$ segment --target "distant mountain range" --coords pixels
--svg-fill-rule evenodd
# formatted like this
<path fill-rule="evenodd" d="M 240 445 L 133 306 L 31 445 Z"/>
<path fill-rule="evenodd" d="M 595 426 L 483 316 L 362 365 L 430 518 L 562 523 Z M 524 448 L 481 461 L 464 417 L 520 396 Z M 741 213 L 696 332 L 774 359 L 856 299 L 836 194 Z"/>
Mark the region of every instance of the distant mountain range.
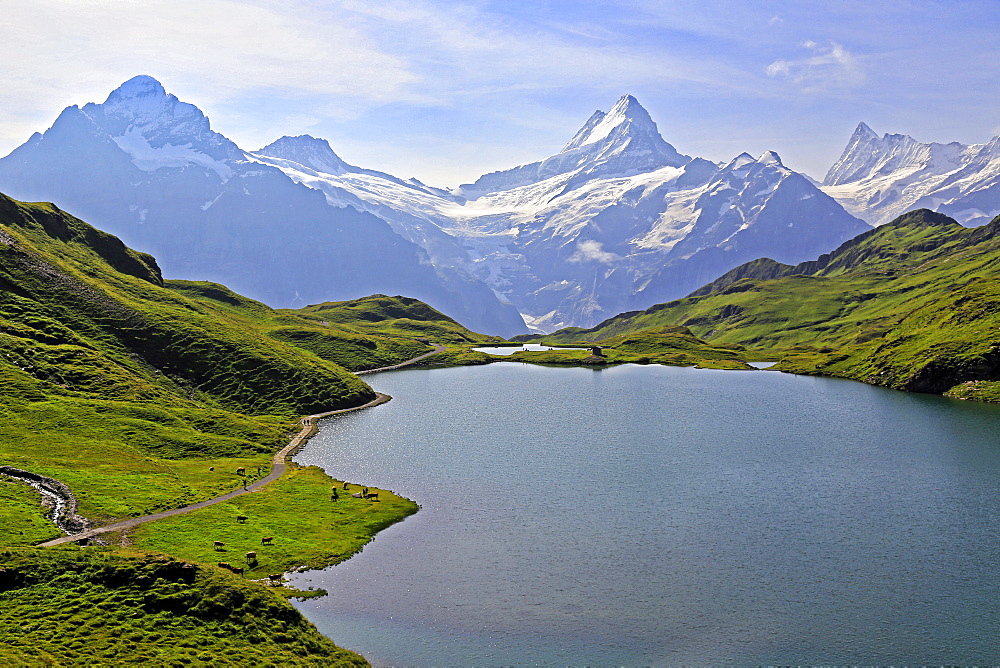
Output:
<path fill-rule="evenodd" d="M 989 223 L 1000 211 L 1000 136 L 984 144 L 963 145 L 957 142 L 923 144 L 906 135 L 885 133 L 881 138 L 865 124 L 861 122 L 850 139 L 841 157 L 830 169 L 823 182 L 822 190 L 838 200 L 848 211 L 874 225 L 881 225 L 912 209 L 925 208 L 946 214 L 966 226 L 974 227 Z"/>
<path fill-rule="evenodd" d="M 738 265 L 763 256 L 791 265 L 826 252 L 867 229 L 913 206 L 937 207 L 968 225 L 986 221 L 995 211 L 996 140 L 983 146 L 921 144 L 900 135 L 878 136 L 862 124 L 821 187 L 785 166 L 773 151 L 720 163 L 681 154 L 662 138 L 654 121 L 636 99 L 626 94 L 608 112 L 596 111 L 560 152 L 543 160 L 492 173 L 450 191 L 346 163 L 324 140 L 308 136 L 284 137 L 257 151 L 246 151 L 213 130 L 201 110 L 166 93 L 154 78 L 139 76 L 120 86 L 104 103 L 66 108 L 49 131 L 35 135 L 0 162 L 0 189 L 24 200 L 49 200 L 119 236 L 129 245 L 156 254 L 167 276 L 218 281 L 273 306 L 289 307 L 378 293 L 416 296 L 477 331 L 508 336 L 572 325 L 589 327 L 612 315 L 683 296 Z"/>
<path fill-rule="evenodd" d="M 436 265 L 457 267 L 485 282 L 505 300 L 514 304 L 534 331 L 547 331 L 569 324 L 591 325 L 615 313 L 683 295 L 743 262 L 763 255 L 794 263 L 835 247 L 868 227 L 801 175 L 785 167 L 772 151 L 756 159 L 744 153 L 724 165 L 683 155 L 663 139 L 646 110 L 631 96 L 623 96 L 609 112 L 596 111 L 561 152 L 544 160 L 493 173 L 449 192 L 347 164 L 321 139 L 288 136 L 250 155 L 264 164 L 280 169 L 297 182 L 322 191 L 333 206 L 349 205 L 384 218 L 399 235 L 423 247 Z"/>
<path fill-rule="evenodd" d="M 433 265 L 422 248 L 398 236 L 382 219 L 350 207 L 331 207 L 320 193 L 292 182 L 282 171 L 256 161 L 226 137 L 213 131 L 206 116 L 196 107 L 167 94 L 157 80 L 140 75 L 113 91 L 104 103 L 66 108 L 44 134 L 37 134 L 0 161 L 0 189 L 23 201 L 48 200 L 122 238 L 128 245 L 156 254 L 167 277 L 217 281 L 275 307 L 298 307 L 332 300 L 351 299 L 374 293 L 401 294 L 421 299 L 477 330 L 510 335 L 527 331 L 515 307 L 502 303 L 489 287 L 452 265 Z"/>

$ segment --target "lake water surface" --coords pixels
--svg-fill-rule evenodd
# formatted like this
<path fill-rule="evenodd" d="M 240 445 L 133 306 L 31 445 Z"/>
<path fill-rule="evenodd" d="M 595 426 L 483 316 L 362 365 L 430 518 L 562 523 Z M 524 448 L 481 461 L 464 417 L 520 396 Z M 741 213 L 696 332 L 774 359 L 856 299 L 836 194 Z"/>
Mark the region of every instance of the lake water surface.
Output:
<path fill-rule="evenodd" d="M 737 372 L 629 365 L 596 371 L 501 363 L 480 367 L 389 372 L 365 380 L 395 398 L 384 406 L 323 421 L 320 432 L 295 459 L 322 466 L 335 477 L 391 489 L 422 504 L 421 512 L 381 533 L 361 554 L 336 568 L 297 575 L 294 585 L 324 587 L 331 595 L 295 604 L 326 634 L 377 664 L 410 665 L 945 664 L 1000 663 L 1000 412 L 999 408 L 884 390 L 857 383 L 760 371 Z"/>

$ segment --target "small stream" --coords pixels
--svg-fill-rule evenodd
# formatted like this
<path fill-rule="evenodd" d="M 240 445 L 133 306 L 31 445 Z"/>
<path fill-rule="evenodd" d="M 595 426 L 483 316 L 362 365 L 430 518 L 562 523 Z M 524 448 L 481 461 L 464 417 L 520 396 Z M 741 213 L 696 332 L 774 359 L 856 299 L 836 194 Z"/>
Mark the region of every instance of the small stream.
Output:
<path fill-rule="evenodd" d="M 42 505 L 47 508 L 51 507 L 51 513 L 49 519 L 61 530 L 68 535 L 80 534 L 91 526 L 89 520 L 77 514 L 77 501 L 68 486 L 60 481 L 28 471 L 8 466 L 0 466 L 0 474 L 25 482 L 38 491 L 48 502 L 43 501 Z"/>

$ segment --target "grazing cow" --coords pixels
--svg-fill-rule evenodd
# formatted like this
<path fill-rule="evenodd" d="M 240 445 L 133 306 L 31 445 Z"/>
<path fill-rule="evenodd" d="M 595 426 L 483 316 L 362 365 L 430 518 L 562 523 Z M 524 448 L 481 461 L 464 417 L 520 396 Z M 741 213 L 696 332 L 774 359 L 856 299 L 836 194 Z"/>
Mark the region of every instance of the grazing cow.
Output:
<path fill-rule="evenodd" d="M 230 569 L 232 568 L 231 564 L 227 562 L 218 562 L 218 564 L 217 564 L 219 568 Z"/>
<path fill-rule="evenodd" d="M 221 551 L 223 547 L 224 549 L 225 543 L 221 541 L 214 541 L 214 547 L 215 551 Z"/>
<path fill-rule="evenodd" d="M 282 572 L 277 574 L 269 574 L 268 577 L 269 581 L 273 584 L 280 583 L 283 576 Z"/>
<path fill-rule="evenodd" d="M 367 496 L 368 499 L 374 500 L 378 500 L 379 494 L 378 492 L 372 492 L 374 493 L 369 493 Z"/>
<path fill-rule="evenodd" d="M 248 564 L 255 563 L 257 560 L 257 556 L 256 552 L 252 551 L 246 553 L 246 560 Z"/>
<path fill-rule="evenodd" d="M 238 523 L 244 523 L 248 520 L 248 516 L 238 515 L 235 518 Z"/>
<path fill-rule="evenodd" d="M 343 490 L 347 490 L 349 489 L 349 485 L 348 482 L 345 481 L 343 484 L 342 488 Z"/>
<path fill-rule="evenodd" d="M 339 500 L 339 496 L 338 492 L 336 488 L 334 488 L 332 494 L 331 498 L 334 502 L 335 501 Z"/>
<path fill-rule="evenodd" d="M 240 467 L 236 469 L 236 474 L 242 476 L 246 474 L 246 470 L 245 467 Z"/>
<path fill-rule="evenodd" d="M 272 545 L 273 543 L 273 537 L 262 537 L 261 542 L 262 545 Z"/>
<path fill-rule="evenodd" d="M 243 576 L 244 574 L 245 569 L 242 567 L 231 567 L 230 570 L 234 573 Z"/>

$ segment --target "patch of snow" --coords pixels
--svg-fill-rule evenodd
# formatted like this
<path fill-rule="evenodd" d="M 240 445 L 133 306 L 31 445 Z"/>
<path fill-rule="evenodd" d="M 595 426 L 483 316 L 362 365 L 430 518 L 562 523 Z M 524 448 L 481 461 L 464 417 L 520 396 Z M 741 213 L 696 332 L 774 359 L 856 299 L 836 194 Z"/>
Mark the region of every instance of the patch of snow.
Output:
<path fill-rule="evenodd" d="M 224 183 L 233 176 L 233 169 L 224 162 L 216 160 L 193 148 L 191 143 L 180 145 L 166 144 L 158 148 L 152 147 L 139 128 L 131 127 L 123 135 L 111 138 L 120 148 L 128 154 L 137 168 L 146 172 L 152 172 L 162 168 L 178 168 L 197 165 L 214 171 Z"/>

